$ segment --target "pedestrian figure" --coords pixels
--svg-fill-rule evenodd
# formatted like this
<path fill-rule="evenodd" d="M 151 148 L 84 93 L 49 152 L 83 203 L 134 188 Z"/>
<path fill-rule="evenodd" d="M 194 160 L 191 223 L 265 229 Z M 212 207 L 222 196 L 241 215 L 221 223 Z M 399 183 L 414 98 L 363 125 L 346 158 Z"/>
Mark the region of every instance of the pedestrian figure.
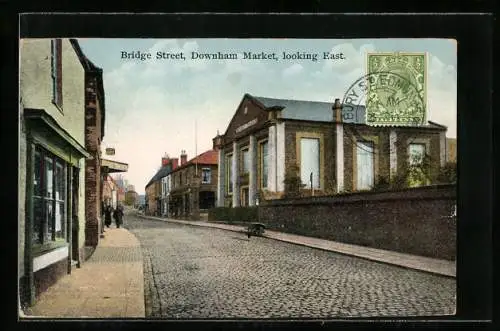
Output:
<path fill-rule="evenodd" d="M 109 228 L 112 222 L 112 215 L 113 211 L 111 206 L 109 204 L 105 209 L 104 213 L 105 215 L 105 226 Z"/>
<path fill-rule="evenodd" d="M 123 211 L 123 207 L 122 205 L 118 205 L 113 214 L 117 228 L 120 228 L 120 226 L 123 222 L 123 216 L 124 212 Z"/>

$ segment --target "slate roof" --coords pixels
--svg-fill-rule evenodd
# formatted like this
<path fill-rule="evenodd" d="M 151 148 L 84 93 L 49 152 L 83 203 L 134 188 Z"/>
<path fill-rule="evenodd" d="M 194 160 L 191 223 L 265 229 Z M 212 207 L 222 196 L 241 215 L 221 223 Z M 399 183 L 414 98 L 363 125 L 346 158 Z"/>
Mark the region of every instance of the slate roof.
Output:
<path fill-rule="evenodd" d="M 302 100 L 283 99 L 254 96 L 247 93 L 246 95 L 262 104 L 267 109 L 282 108 L 282 118 L 287 119 L 291 119 L 311 121 L 318 121 L 329 122 L 333 121 L 333 109 L 332 111 L 333 102 L 308 101 Z M 365 123 L 365 105 L 357 105 L 355 108 L 356 120 L 348 121 L 344 121 L 344 123 L 353 123 L 361 124 Z M 440 124 L 429 120 L 425 125 L 421 125 L 417 127 L 446 129 L 446 126 Z M 394 127 L 399 127 L 395 125 Z"/>
<path fill-rule="evenodd" d="M 320 121 L 329 122 L 333 121 L 333 109 L 332 111 L 333 102 L 307 101 L 303 100 L 281 99 L 248 95 L 261 103 L 264 107 L 269 109 L 276 108 L 283 108 L 282 113 L 282 118 L 313 121 Z M 364 117 L 365 107 L 360 105 L 356 110 L 358 121 Z"/>
<path fill-rule="evenodd" d="M 148 187 L 153 183 L 168 175 L 171 171 L 171 164 L 167 164 L 167 165 L 161 167 L 158 171 L 151 179 L 147 184 L 145 187 L 147 188 Z"/>

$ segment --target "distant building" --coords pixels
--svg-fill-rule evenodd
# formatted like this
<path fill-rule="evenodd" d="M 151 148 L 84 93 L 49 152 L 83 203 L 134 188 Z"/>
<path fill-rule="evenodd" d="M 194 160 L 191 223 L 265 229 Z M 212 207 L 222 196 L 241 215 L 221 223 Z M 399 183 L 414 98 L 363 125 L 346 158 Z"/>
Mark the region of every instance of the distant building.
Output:
<path fill-rule="evenodd" d="M 138 200 L 137 204 L 140 206 L 144 206 L 145 204 L 145 195 L 138 195 Z"/>
<path fill-rule="evenodd" d="M 127 205 L 132 206 L 136 206 L 137 204 L 138 196 L 137 192 L 136 192 L 132 190 L 127 190 L 127 192 L 125 192 L 125 199 L 124 203 Z"/>
<path fill-rule="evenodd" d="M 446 138 L 447 148 L 446 154 L 447 162 L 457 162 L 457 139 L 455 138 Z"/>
<path fill-rule="evenodd" d="M 145 213 L 149 215 L 162 215 L 162 179 L 167 176 L 170 172 L 178 166 L 178 158 L 169 158 L 166 154 L 161 160 L 161 164 L 160 168 L 157 172 L 151 179 L 146 186 L 145 189 L 146 196 L 145 197 Z"/>
<path fill-rule="evenodd" d="M 179 167 L 175 169 L 167 176 L 163 180 L 163 193 L 166 203 L 166 216 L 170 217 L 191 219 L 198 220 L 200 217 L 200 212 L 205 212 L 216 205 L 217 177 L 218 152 L 215 150 L 209 150 L 187 161 L 187 155 L 183 152 L 181 155 L 181 163 Z"/>

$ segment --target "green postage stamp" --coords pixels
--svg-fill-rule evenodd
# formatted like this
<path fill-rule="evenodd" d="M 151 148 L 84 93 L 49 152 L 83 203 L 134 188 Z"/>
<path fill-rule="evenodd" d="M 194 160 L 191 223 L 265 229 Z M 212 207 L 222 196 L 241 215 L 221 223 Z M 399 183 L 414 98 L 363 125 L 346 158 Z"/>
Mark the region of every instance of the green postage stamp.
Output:
<path fill-rule="evenodd" d="M 426 53 L 367 53 L 367 71 L 366 125 L 421 125 L 426 123 L 427 57 Z"/>

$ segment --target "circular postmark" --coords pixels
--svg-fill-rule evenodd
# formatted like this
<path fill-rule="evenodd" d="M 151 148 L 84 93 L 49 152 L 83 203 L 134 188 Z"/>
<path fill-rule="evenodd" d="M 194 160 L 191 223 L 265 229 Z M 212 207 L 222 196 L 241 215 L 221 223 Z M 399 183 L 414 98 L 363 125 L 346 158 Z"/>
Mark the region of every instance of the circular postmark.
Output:
<path fill-rule="evenodd" d="M 342 118 L 344 122 L 349 123 L 365 124 L 372 126 L 417 126 L 425 123 L 426 113 L 426 109 L 423 94 L 423 90 L 419 88 L 406 77 L 394 72 L 376 72 L 363 76 L 354 82 L 345 93 L 342 102 Z"/>

